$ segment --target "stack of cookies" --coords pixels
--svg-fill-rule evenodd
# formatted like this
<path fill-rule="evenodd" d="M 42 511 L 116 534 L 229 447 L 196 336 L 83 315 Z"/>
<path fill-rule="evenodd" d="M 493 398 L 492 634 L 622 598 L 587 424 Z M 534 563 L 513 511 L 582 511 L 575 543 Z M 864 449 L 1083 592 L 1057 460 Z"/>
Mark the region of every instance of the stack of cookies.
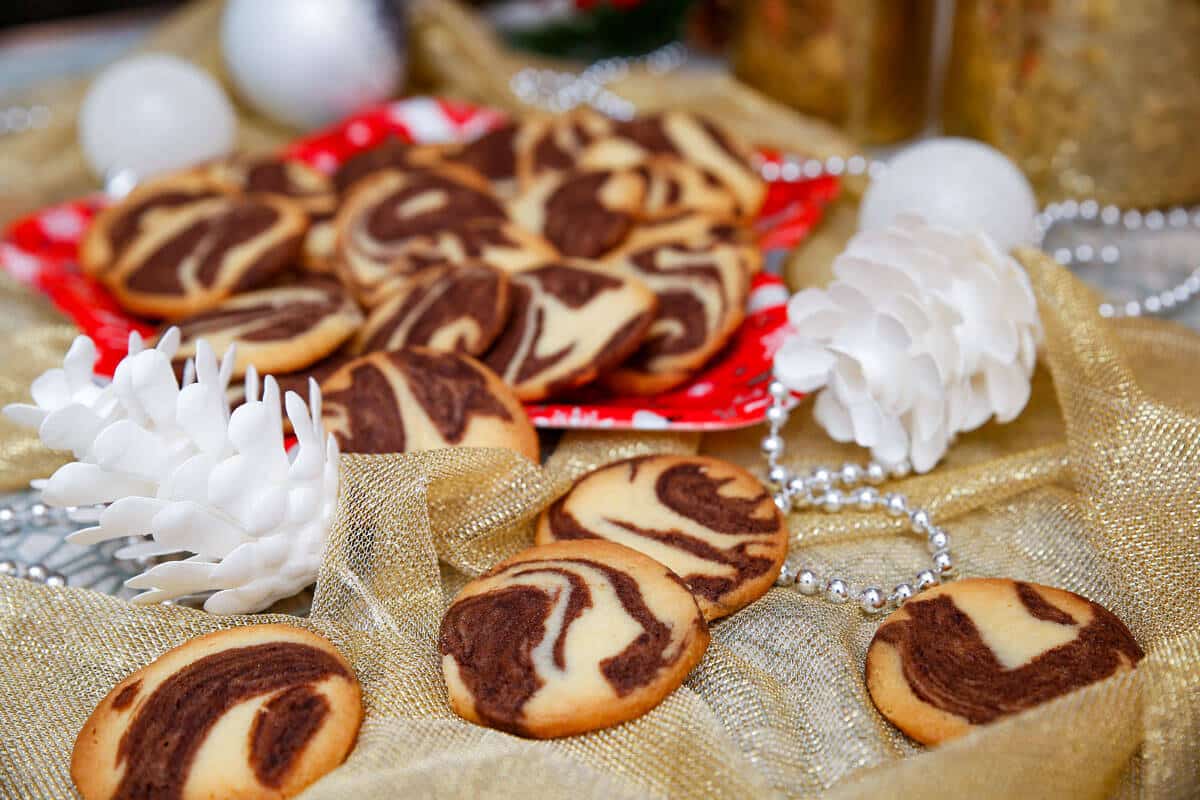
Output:
<path fill-rule="evenodd" d="M 679 111 L 618 122 L 587 111 L 565 116 L 509 124 L 470 142 L 431 146 L 389 142 L 352 158 L 331 178 L 299 162 L 240 157 L 147 183 L 99 216 L 81 246 L 80 261 L 130 312 L 178 324 L 184 333 L 179 368 L 200 336 L 219 348 L 237 342 L 239 375 L 250 367 L 276 377 L 285 388 L 303 388 L 311 376 L 325 388 L 328 425 L 348 451 L 389 452 L 450 445 L 506 446 L 535 457 L 537 442 L 520 406 L 597 382 L 621 393 L 656 394 L 683 384 L 720 350 L 742 322 L 750 279 L 762 263 L 748 228 L 766 192 L 745 147 L 708 121 Z"/>

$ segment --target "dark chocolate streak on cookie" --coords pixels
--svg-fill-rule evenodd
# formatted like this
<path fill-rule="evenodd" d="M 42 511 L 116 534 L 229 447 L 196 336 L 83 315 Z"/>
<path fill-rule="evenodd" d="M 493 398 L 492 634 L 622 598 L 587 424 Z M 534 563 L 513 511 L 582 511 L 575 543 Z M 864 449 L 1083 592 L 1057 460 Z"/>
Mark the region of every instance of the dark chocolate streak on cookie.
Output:
<path fill-rule="evenodd" d="M 404 452 L 406 441 L 405 427 L 392 386 L 387 377 L 375 364 L 367 362 L 351 368 L 350 383 L 347 388 L 335 391 L 324 389 L 324 406 L 329 411 L 339 407 L 345 411 L 346 429 L 334 432 L 343 453 L 383 453 Z"/>
<path fill-rule="evenodd" d="M 1045 600 L 1040 593 L 1028 584 L 1019 582 L 1016 585 L 1017 595 L 1030 615 L 1038 619 L 1065 625 L 1074 625 L 1078 622 L 1069 614 Z"/>
<path fill-rule="evenodd" d="M 929 600 L 912 600 L 903 606 L 910 618 L 887 623 L 875 635 L 897 649 L 905 678 L 913 693 L 925 703 L 964 718 L 973 724 L 984 724 L 999 717 L 1027 709 L 1112 675 L 1122 663 L 1120 655 L 1135 663 L 1145 655 L 1124 624 L 1109 611 L 1092 602 L 1093 620 L 1079 630 L 1074 640 L 1043 653 L 1016 669 L 1006 669 L 985 642 L 971 618 L 957 607 L 950 595 L 940 595 Z"/>
<path fill-rule="evenodd" d="M 470 362 L 458 356 L 425 353 L 413 350 L 400 350 L 388 354 L 388 358 L 399 368 L 407 380 L 409 389 L 445 441 L 455 445 L 461 441 L 472 420 L 478 416 L 491 416 L 511 423 L 512 415 L 490 385 L 487 376 Z"/>
<path fill-rule="evenodd" d="M 564 265 L 549 265 L 518 274 L 518 279 L 535 281 L 543 293 L 557 299 L 571 309 L 581 309 L 604 292 L 620 289 L 624 283 L 620 279 L 590 270 L 574 269 Z"/>
<path fill-rule="evenodd" d="M 713 333 L 709 328 L 705 306 L 694 291 L 678 288 L 658 292 L 659 308 L 656 321 L 674 321 L 682 330 L 677 332 L 674 325 L 664 325 L 661 331 L 652 330 L 631 361 L 631 366 L 644 368 L 656 357 L 689 352 L 704 345 Z M 690 255 L 701 254 L 710 248 L 703 246 L 691 247 L 675 244 L 667 247 L 649 248 L 634 254 L 628 261 L 642 274 L 687 276 L 693 282 L 714 287 L 720 299 L 721 317 L 728 313 L 730 287 L 725 285 L 721 272 L 714 265 L 701 263 L 671 268 L 660 268 L 657 263 L 658 255 L 666 250 Z"/>
<path fill-rule="evenodd" d="M 114 698 L 112 702 L 112 708 L 115 710 L 123 710 L 131 705 L 137 696 L 141 686 L 141 681 L 137 680 L 123 688 Z"/>
<path fill-rule="evenodd" d="M 377 242 L 394 243 L 420 236 L 426 237 L 449 231 L 458 231 L 466 227 L 468 222 L 482 218 L 503 219 L 507 216 L 499 203 L 487 194 L 435 174 L 424 172 L 412 172 L 404 185 L 366 210 L 365 229 L 369 236 Z M 443 200 L 438 207 L 408 216 L 402 216 L 401 211 L 407 203 L 425 194 L 435 194 Z"/>
<path fill-rule="evenodd" d="M 567 170 L 572 168 L 575 162 L 574 155 L 559 144 L 558 137 L 564 133 L 555 126 L 551 126 L 536 143 L 532 151 L 532 167 L 535 174 L 546 170 Z M 569 134 L 576 146 L 580 147 L 591 141 L 592 137 L 578 122 L 571 122 L 565 133 Z"/>
<path fill-rule="evenodd" d="M 124 248 L 141 229 L 142 219 L 149 213 L 156 210 L 174 208 L 217 196 L 217 192 L 211 190 L 189 191 L 164 191 L 159 194 L 155 194 L 132 206 L 119 215 L 110 226 L 107 235 L 108 240 L 115 254 Z"/>
<path fill-rule="evenodd" d="M 164 243 L 140 264 L 127 279 L 126 284 L 132 290 L 160 294 L 181 294 L 184 290 L 181 280 L 180 267 L 185 260 L 194 259 L 200 261 L 194 276 L 201 286 L 210 287 L 214 284 L 229 251 L 271 230 L 278 219 L 278 213 L 272 207 L 251 202 L 233 202 L 228 208 L 195 222 Z"/>
<path fill-rule="evenodd" d="M 611 176 L 610 172 L 593 172 L 570 178 L 552 192 L 545 202 L 543 229 L 544 236 L 564 255 L 582 258 L 597 258 L 609 252 L 623 241 L 634 223 L 630 214 L 605 208 L 599 194 Z"/>
<path fill-rule="evenodd" d="M 503 279 L 499 273 L 487 268 L 468 267 L 460 269 L 449 269 L 435 278 L 414 287 L 401 303 L 367 340 L 364 351 L 389 350 L 411 345 L 428 346 L 439 331 L 461 320 L 470 320 L 478 331 L 477 335 L 461 333 L 452 347 L 455 351 L 473 353 L 488 345 L 502 322 L 500 317 L 507 304 L 503 300 Z M 393 341 L 401 327 L 408 324 L 407 332 L 402 339 Z M 432 296 L 432 300 L 414 320 L 417 309 Z"/>
<path fill-rule="evenodd" d="M 215 331 L 229 330 L 236 327 L 249 326 L 238 334 L 238 341 L 269 341 L 287 339 L 312 329 L 328 315 L 341 307 L 344 301 L 340 288 L 328 281 L 328 285 L 315 285 L 301 295 L 298 291 L 286 302 L 270 302 L 234 308 L 218 308 L 189 317 L 173 324 L 180 328 L 182 340 L 188 342 Z M 296 294 L 309 299 L 296 299 Z"/>
<path fill-rule="evenodd" d="M 514 124 L 508 124 L 484 135 L 465 145 L 447 160 L 472 168 L 488 179 L 494 181 L 508 180 L 514 177 L 516 169 L 514 146 L 514 139 L 518 129 Z"/>
<path fill-rule="evenodd" d="M 310 685 L 299 685 L 284 690 L 270 700 L 257 712 L 250 734 L 250 758 L 256 777 L 261 784 L 275 788 L 281 787 L 297 756 L 320 727 L 330 711 L 329 701 Z"/>
<path fill-rule="evenodd" d="M 340 193 L 344 193 L 355 183 L 363 178 L 385 169 L 403 167 L 407 166 L 410 145 L 393 137 L 382 143 L 352 157 L 342 164 L 334 176 L 333 181 L 335 189 Z"/>
<path fill-rule="evenodd" d="M 667 135 L 664 123 L 664 118 L 660 115 L 645 115 L 619 124 L 616 129 L 617 135 L 631 140 L 645 150 L 653 154 L 662 154 L 679 155 L 679 151 L 672 139 Z"/>
<path fill-rule="evenodd" d="M 305 644 L 285 641 L 223 650 L 185 665 L 157 686 L 144 701 L 119 742 L 116 764 L 126 766 L 113 800 L 170 800 L 181 797 L 193 762 L 210 729 L 233 707 L 250 699 L 284 689 L 312 684 L 333 676 L 352 678 L 343 664 L 327 652 Z M 284 762 L 278 769 L 282 779 L 308 740 L 290 740 L 290 754 L 278 754 Z M 254 751 L 250 751 L 251 765 L 258 772 Z"/>
<path fill-rule="evenodd" d="M 271 159 L 251 164 L 247 169 L 245 179 L 245 187 L 247 191 L 276 194 L 286 196 L 302 196 L 313 192 L 296 185 L 291 179 L 289 169 L 286 162 Z"/>
<path fill-rule="evenodd" d="M 755 515 L 769 498 L 765 492 L 750 498 L 725 496 L 720 493 L 721 488 L 735 479 L 731 477 L 715 479 L 707 475 L 701 464 L 681 463 L 664 470 L 656 480 L 655 489 L 657 497 L 663 505 L 709 529 L 729 535 L 765 534 L 777 531 L 780 524 L 774 513 L 763 517 Z"/>

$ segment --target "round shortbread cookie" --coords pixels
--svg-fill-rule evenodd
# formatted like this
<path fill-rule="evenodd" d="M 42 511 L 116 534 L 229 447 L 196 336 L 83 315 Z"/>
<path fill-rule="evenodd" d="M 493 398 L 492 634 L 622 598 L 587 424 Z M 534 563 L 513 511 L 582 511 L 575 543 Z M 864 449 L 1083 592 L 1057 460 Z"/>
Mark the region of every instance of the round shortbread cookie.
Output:
<path fill-rule="evenodd" d="M 934 587 L 914 597 L 885 619 L 868 648 L 865 677 L 872 700 L 882 715 L 915 740 L 932 745 L 967 734 L 972 727 L 1020 712 L 1133 667 L 1145 655 L 1130 632 L 1116 616 L 1094 602 L 1068 591 L 1005 579 L 968 579 Z"/>
<path fill-rule="evenodd" d="M 153 224 L 142 224 L 112 267 L 99 276 L 124 307 L 135 313 L 157 318 L 175 319 L 210 309 L 235 293 L 252 289 L 264 284 L 296 260 L 309 221 L 302 209 L 282 197 L 262 195 L 254 198 L 229 196 L 206 198 L 155 213 Z"/>
<path fill-rule="evenodd" d="M 624 361 L 639 346 L 657 311 L 656 297 L 643 283 L 581 263 L 558 262 L 511 274 L 511 313 L 507 324 L 483 360 L 509 384 L 522 401 L 538 401 L 556 392 L 580 386 Z"/>
<path fill-rule="evenodd" d="M 338 235 L 336 262 L 339 275 L 365 306 L 375 307 L 411 278 L 429 269 L 476 260 L 501 269 L 516 269 L 542 260 L 554 251 L 537 238 L 509 223 L 507 212 L 483 182 L 466 170 L 446 166 L 434 170 L 384 171 L 357 183 L 335 218 Z"/>
<path fill-rule="evenodd" d="M 766 184 L 752 166 L 752 151 L 709 120 L 683 111 L 667 111 L 662 113 L 640 116 L 628 121 L 614 123 L 612 134 L 591 144 L 580 158 L 582 164 L 615 169 L 636 167 L 653 159 L 673 158 L 682 160 L 714 177 L 735 200 L 736 213 L 743 218 L 751 218 L 758 212 L 766 193 Z"/>
<path fill-rule="evenodd" d="M 502 381 L 482 364 L 463 354 L 435 352 L 421 347 L 387 352 L 377 352 L 349 361 L 322 382 L 324 426 L 336 437 L 344 453 L 395 453 L 451 447 L 496 447 L 514 450 L 536 463 L 539 458 L 538 438 L 519 401 Z"/>
<path fill-rule="evenodd" d="M 373 310 L 355 337 L 350 350 L 356 354 L 399 349 L 408 346 L 421 346 L 440 351 L 462 352 L 475 356 L 483 354 L 497 337 L 507 320 L 509 309 L 509 279 L 507 273 L 482 264 L 467 264 L 428 271 L 410 280 L 387 300 Z"/>
<path fill-rule="evenodd" d="M 625 722 L 649 711 L 679 686 L 700 659 L 709 641 L 709 632 L 691 594 L 669 569 L 636 551 L 609 542 L 594 540 L 558 543 L 530 548 L 467 584 L 451 604 L 442 621 L 439 645 L 450 704 L 455 713 L 473 722 L 524 736 L 546 738 L 576 734 Z"/>
<path fill-rule="evenodd" d="M 535 539 L 540 544 L 555 541 L 605 539 L 639 550 L 682 576 L 709 622 L 732 613 L 761 597 L 773 584 L 787 554 L 789 534 L 785 522 L 769 493 L 756 478 L 734 464 L 701 456 L 645 456 L 616 462 L 589 473 L 541 514 Z"/>
<path fill-rule="evenodd" d="M 540 235 L 565 257 L 596 259 L 608 254 L 623 242 L 634 225 L 645 195 L 645 178 L 635 170 L 619 171 L 562 172 L 544 175 L 521 193 L 511 205 L 512 217 L 523 227 Z"/>
<path fill-rule="evenodd" d="M 112 269 L 127 246 L 169 212 L 201 200 L 216 198 L 229 193 L 232 187 L 209 176 L 193 172 L 188 172 L 156 179 L 139 186 L 124 198 L 101 211 L 89 225 L 80 244 L 78 254 L 81 269 L 89 275 L 100 277 Z"/>
<path fill-rule="evenodd" d="M 252 363 L 260 374 L 290 373 L 305 368 L 324 358 L 355 334 L 363 321 L 363 315 L 351 296 L 339 283 L 327 278 L 312 277 L 295 282 L 235 295 L 209 310 L 174 322 L 181 331 L 181 342 L 174 359 L 177 370 L 190 358 L 194 357 L 196 340 L 204 338 L 219 356 L 233 343 L 237 347 L 233 376 L 241 376 Z"/>
<path fill-rule="evenodd" d="M 195 638 L 169 651 L 120 682 L 98 705 L 77 736 L 71 760 L 71 776 L 84 800 L 113 800 L 136 797 L 192 799 L 223 797 L 276 799 L 293 797 L 343 762 L 353 747 L 363 715 L 360 687 L 351 667 L 330 642 L 316 634 L 287 625 L 269 624 L 230 628 Z"/>
<path fill-rule="evenodd" d="M 761 258 L 758 249 L 750 242 L 743 229 L 724 220 L 697 214 L 688 214 L 643 225 L 636 229 L 621 250 L 606 262 L 612 270 L 644 282 L 658 297 L 658 312 L 642 344 L 629 360 L 604 376 L 604 383 L 618 392 L 632 394 L 656 394 L 670 390 L 689 379 L 726 344 L 743 322 L 750 278 Z"/>

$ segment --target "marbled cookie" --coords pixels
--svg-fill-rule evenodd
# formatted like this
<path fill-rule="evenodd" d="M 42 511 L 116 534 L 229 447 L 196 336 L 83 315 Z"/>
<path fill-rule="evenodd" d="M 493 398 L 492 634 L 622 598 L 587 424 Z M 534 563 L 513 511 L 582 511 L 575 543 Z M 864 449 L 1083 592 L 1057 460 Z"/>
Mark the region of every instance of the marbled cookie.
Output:
<path fill-rule="evenodd" d="M 515 142 L 517 179 L 521 188 L 527 188 L 546 174 L 574 170 L 580 157 L 589 146 L 609 135 L 613 128 L 613 122 L 608 117 L 586 108 L 579 108 L 567 114 L 531 119 L 522 122 Z"/>
<path fill-rule="evenodd" d="M 541 514 L 535 539 L 539 544 L 556 541 L 606 539 L 639 550 L 676 572 L 694 594 L 705 617 L 711 621 L 737 611 L 763 595 L 774 583 L 788 551 L 788 529 L 770 494 L 755 477 L 731 463 L 700 456 L 647 456 L 616 462 L 589 473 Z"/>
<path fill-rule="evenodd" d="M 558 543 L 530 548 L 466 585 L 449 607 L 442 621 L 439 645 L 451 708 L 467 720 L 523 736 L 547 738 L 576 734 L 621 723 L 646 713 L 676 689 L 699 661 L 709 641 L 709 632 L 692 596 L 672 572 L 643 554 L 609 542 L 593 540 Z"/>
<path fill-rule="evenodd" d="M 377 352 L 349 361 L 322 382 L 324 424 L 346 453 L 395 453 L 451 447 L 498 447 L 514 450 L 537 463 L 539 453 L 537 436 L 518 400 L 497 376 L 469 356 L 453 353 L 439 353 L 421 347 L 388 352 Z"/>
<path fill-rule="evenodd" d="M 394 350 L 409 346 L 424 346 L 434 350 L 460 352 L 475 356 L 483 354 L 497 337 L 507 320 L 509 309 L 509 279 L 506 272 L 479 263 L 430 270 L 410 280 L 387 300 L 373 310 L 353 340 L 352 351 L 359 354 L 383 350 Z"/>
<path fill-rule="evenodd" d="M 609 253 L 623 242 L 634 224 L 645 195 L 645 178 L 635 170 L 572 172 L 546 174 L 522 192 L 511 205 L 513 218 L 526 229 L 538 233 L 566 257 L 596 259 Z"/>
<path fill-rule="evenodd" d="M 931 588 L 910 600 L 884 620 L 869 648 L 866 661 L 866 682 L 873 701 L 883 715 L 913 739 L 931 745 L 961 736 L 974 727 L 1030 708 L 1133 667 L 1145 655 L 1124 623 L 1103 607 L 1068 591 L 1005 579 L 969 579 Z"/>
<path fill-rule="evenodd" d="M 744 218 L 752 218 L 758 211 L 766 194 L 766 185 L 751 165 L 752 151 L 709 120 L 681 111 L 667 111 L 657 114 L 640 116 L 628 121 L 614 123 L 613 133 L 591 144 L 580 157 L 581 165 L 615 169 L 635 167 L 652 159 L 673 158 L 683 160 L 713 176 L 734 197 L 737 214 Z"/>
<path fill-rule="evenodd" d="M 120 682 L 97 706 L 76 739 L 71 761 L 71 776 L 84 800 L 239 798 L 285 798 L 295 796 L 341 763 L 353 747 L 363 715 L 359 684 L 351 667 L 327 639 L 302 629 L 276 624 L 233 627 L 193 639 L 169 651 Z"/>
<path fill-rule="evenodd" d="M 556 262 L 511 274 L 511 310 L 508 323 L 483 360 L 509 384 L 522 401 L 537 401 L 557 392 L 585 384 L 624 361 L 640 345 L 658 309 L 654 294 L 641 282 L 577 262 Z"/>
<path fill-rule="evenodd" d="M 617 254 L 606 262 L 612 270 L 644 282 L 658 297 L 658 312 L 642 344 L 630 359 L 604 376 L 605 384 L 623 394 L 655 394 L 670 390 L 689 379 L 722 348 L 743 322 L 750 276 L 762 259 L 757 248 L 749 241 L 743 229 L 725 220 L 697 214 L 688 214 L 641 225 Z"/>
<path fill-rule="evenodd" d="M 154 318 L 176 319 L 212 308 L 233 294 L 260 286 L 292 264 L 297 257 L 308 222 L 303 210 L 288 200 L 275 196 L 243 197 L 227 196 L 203 199 L 165 210 L 151 224 L 142 225 L 112 266 L 100 276 L 125 309 Z"/>
<path fill-rule="evenodd" d="M 289 373 L 305 368 L 333 352 L 356 332 L 363 321 L 362 313 L 348 292 L 338 283 L 330 279 L 313 277 L 296 282 L 235 295 L 210 310 L 176 321 L 183 338 L 174 359 L 178 370 L 187 359 L 194 357 L 196 340 L 204 338 L 219 355 L 231 344 L 237 344 L 234 377 L 241 376 L 252 363 L 261 374 Z"/>
<path fill-rule="evenodd" d="M 228 193 L 231 187 L 209 176 L 193 172 L 189 172 L 153 180 L 138 187 L 124 198 L 101 211 L 90 224 L 80 244 L 78 255 L 81 268 L 87 274 L 98 277 L 112 269 L 127 246 L 169 212 L 201 200 L 220 197 Z"/>
<path fill-rule="evenodd" d="M 646 181 L 645 196 L 640 210 L 643 217 L 654 219 L 690 212 L 700 212 L 721 218 L 736 217 L 739 213 L 738 201 L 713 174 L 680 158 L 650 157 L 635 169 Z M 584 161 L 580 165 L 585 168 L 604 168 L 604 164 Z"/>
<path fill-rule="evenodd" d="M 337 267 L 339 274 L 364 305 L 374 308 L 408 280 L 422 272 L 454 263 L 476 260 L 507 270 L 535 263 L 553 251 L 533 235 L 519 229 L 508 221 L 508 213 L 488 188 L 468 171 L 447 166 L 434 170 L 384 171 L 358 182 L 335 218 L 338 232 Z"/>

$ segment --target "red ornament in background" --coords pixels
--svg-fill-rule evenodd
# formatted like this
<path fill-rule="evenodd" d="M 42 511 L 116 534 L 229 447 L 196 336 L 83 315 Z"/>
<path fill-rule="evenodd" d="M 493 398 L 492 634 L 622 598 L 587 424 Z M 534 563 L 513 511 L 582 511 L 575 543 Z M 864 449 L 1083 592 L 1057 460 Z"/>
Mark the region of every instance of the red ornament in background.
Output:
<path fill-rule="evenodd" d="M 761 422 L 770 401 L 766 388 L 770 380 L 773 356 L 783 336 L 788 294 L 780 278 L 763 272 L 752 283 L 746 320 L 725 349 L 689 382 L 671 392 L 652 397 L 619 397 L 592 386 L 570 398 L 526 406 L 532 422 L 540 427 L 571 428 L 713 430 L 741 427 Z M 46 208 L 11 225 L 0 242 L 0 268 L 44 294 L 95 341 L 100 352 L 97 370 L 108 374 L 125 354 L 130 331 L 152 336 L 158 326 L 124 313 L 104 287 L 80 272 L 76 263 L 77 246 L 92 217 L 103 206 L 103 198 L 91 198 Z M 412 142 L 432 142 L 475 137 L 501 123 L 505 117 L 497 111 L 439 99 L 411 98 L 353 116 L 328 131 L 293 143 L 283 152 L 331 174 L 344 160 L 393 136 Z M 808 181 L 772 184 L 756 224 L 760 245 L 768 253 L 795 246 L 820 221 L 825 204 L 837 196 L 838 180 L 827 177 Z"/>

